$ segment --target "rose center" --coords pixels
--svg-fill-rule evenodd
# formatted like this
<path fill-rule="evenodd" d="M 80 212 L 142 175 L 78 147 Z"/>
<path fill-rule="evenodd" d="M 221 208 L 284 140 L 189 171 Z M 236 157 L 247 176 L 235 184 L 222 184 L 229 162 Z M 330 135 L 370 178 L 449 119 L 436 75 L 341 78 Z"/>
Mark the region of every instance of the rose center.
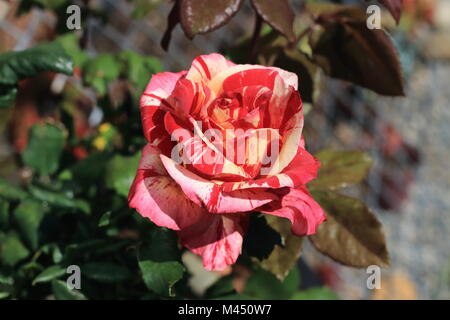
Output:
<path fill-rule="evenodd" d="M 231 121 L 236 120 L 245 116 L 248 112 L 246 106 L 243 105 L 242 96 L 240 93 L 233 93 L 225 92 L 219 97 L 214 100 L 211 104 L 208 111 L 209 115 L 216 123 L 220 124 Z"/>

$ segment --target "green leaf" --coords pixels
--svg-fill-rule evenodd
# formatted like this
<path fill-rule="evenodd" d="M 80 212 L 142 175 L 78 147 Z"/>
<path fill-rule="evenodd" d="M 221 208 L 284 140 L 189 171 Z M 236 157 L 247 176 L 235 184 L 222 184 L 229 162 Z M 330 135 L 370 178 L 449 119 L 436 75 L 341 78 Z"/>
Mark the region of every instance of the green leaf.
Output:
<path fill-rule="evenodd" d="M 91 262 L 93 263 L 88 263 L 82 266 L 81 267 L 82 274 L 88 278 L 102 283 L 114 283 L 123 281 L 129 279 L 131 275 L 128 269 L 116 264 L 107 262 Z"/>
<path fill-rule="evenodd" d="M 60 36 L 56 40 L 72 58 L 76 66 L 82 67 L 89 58 L 88 54 L 84 51 L 80 49 L 79 40 L 76 33 L 71 32 Z"/>
<path fill-rule="evenodd" d="M 230 275 L 228 276 L 222 277 L 212 285 L 209 287 L 205 293 L 205 297 L 208 299 L 221 297 L 230 295 L 235 293 L 235 290 L 233 284 L 233 277 L 234 276 Z"/>
<path fill-rule="evenodd" d="M 52 283 L 52 290 L 54 295 L 57 300 L 86 300 L 86 298 L 83 294 L 76 290 L 68 288 L 66 283 L 60 280 L 53 280 Z"/>
<path fill-rule="evenodd" d="M 106 184 L 109 188 L 113 189 L 120 195 L 127 197 L 130 188 L 135 176 L 136 172 L 140 159 L 140 153 L 138 153 L 133 156 L 126 156 L 116 155 L 107 163 L 106 168 Z"/>
<path fill-rule="evenodd" d="M 87 85 L 92 86 L 97 92 L 100 96 L 104 96 L 107 92 L 108 84 L 118 78 L 120 74 L 120 65 L 117 60 L 113 55 L 109 54 L 102 54 L 94 59 L 90 60 L 86 62 L 83 68 L 84 73 L 83 77 Z"/>
<path fill-rule="evenodd" d="M 153 73 L 154 74 L 163 71 L 163 67 L 160 60 L 158 58 L 149 56 L 145 57 L 133 51 L 124 51 L 118 56 L 122 62 L 126 78 L 136 87 L 140 94 L 142 93 L 149 81 Z"/>
<path fill-rule="evenodd" d="M 327 221 L 321 224 L 318 229 L 317 233 L 309 238 L 317 250 L 324 254 L 341 263 L 350 266 L 364 268 L 372 265 L 385 266 L 389 266 L 389 257 L 381 224 L 373 213 L 367 208 L 365 204 L 356 199 L 345 196 L 329 191 L 313 191 L 312 194 L 327 214 Z"/>
<path fill-rule="evenodd" d="M 0 259 L 4 265 L 13 267 L 19 262 L 29 256 L 29 252 L 27 248 L 21 242 L 16 234 L 12 233 L 6 235 L 0 234 Z"/>
<path fill-rule="evenodd" d="M 57 244 L 55 243 L 50 243 L 41 247 L 42 252 L 43 252 L 46 254 L 51 255 L 53 262 L 53 263 L 57 264 L 61 262 L 63 258 L 63 256 L 61 250 Z"/>
<path fill-rule="evenodd" d="M 344 188 L 361 182 L 367 175 L 369 170 L 372 165 L 372 160 L 367 153 L 359 151 L 343 151 L 323 150 L 314 155 L 319 159 L 321 165 L 317 178 L 312 181 L 308 184 L 309 187 L 317 189 L 324 189 L 335 190 Z"/>
<path fill-rule="evenodd" d="M 95 249 L 101 246 L 103 246 L 109 243 L 109 239 L 90 239 L 88 240 L 81 241 L 68 245 L 66 248 L 66 255 L 70 253 L 76 254 L 81 253 Z"/>
<path fill-rule="evenodd" d="M 44 216 L 46 211 L 40 203 L 33 200 L 23 200 L 19 205 L 14 211 L 13 216 L 15 221 L 18 225 L 24 237 L 32 249 L 35 250 L 38 248 L 39 242 L 39 227 Z"/>
<path fill-rule="evenodd" d="M 397 51 L 390 37 L 383 29 L 368 29 L 366 23 L 367 18 L 362 10 L 360 14 L 347 10 L 336 10 L 338 11 L 319 16 L 316 20 L 322 28 L 315 28 L 314 34 L 310 38 L 310 43 L 313 53 L 313 59 L 329 76 L 352 82 L 363 87 L 370 89 L 380 94 L 392 96 L 404 96 L 404 90 L 402 72 Z"/>
<path fill-rule="evenodd" d="M 59 126 L 54 124 L 50 124 L 35 124 L 30 130 L 28 145 L 22 154 L 22 158 L 25 164 L 35 170 L 42 175 L 48 175 L 57 171 L 59 167 L 59 161 L 66 141 L 64 130 Z"/>
<path fill-rule="evenodd" d="M 260 260 L 267 258 L 273 250 L 275 245 L 281 245 L 282 240 L 280 234 L 268 225 L 267 221 L 263 215 L 252 214 L 250 218 L 250 223 L 245 237 L 243 246 L 247 254 Z M 261 235 L 265 235 L 262 238 Z"/>
<path fill-rule="evenodd" d="M 158 262 L 154 262 L 150 260 L 143 260 L 139 262 L 140 268 L 143 275 L 144 282 L 150 290 L 152 290 L 156 293 L 163 296 L 174 296 L 174 293 L 172 292 L 172 288 L 183 276 L 185 270 L 182 264 L 178 262 L 174 261 Z"/>
<path fill-rule="evenodd" d="M 0 85 L 5 85 L 14 86 L 22 79 L 35 76 L 42 71 L 49 71 L 71 75 L 73 70 L 73 62 L 70 56 L 67 55 L 62 47 L 56 42 L 45 43 L 23 51 L 17 52 L 8 52 L 0 55 Z"/>
<path fill-rule="evenodd" d="M 4 85 L 0 85 L 0 109 L 10 107 L 15 101 L 17 94 L 18 89 L 14 86 Z"/>
<path fill-rule="evenodd" d="M 144 282 L 149 289 L 162 296 L 173 296 L 172 287 L 182 278 L 185 271 L 184 267 L 179 261 L 180 257 L 177 245 L 177 241 L 174 233 L 170 231 L 162 229 L 157 229 L 152 232 L 152 237 L 150 243 L 141 247 L 139 250 L 138 257 L 139 265 Z"/>
<path fill-rule="evenodd" d="M 110 241 L 106 244 L 95 249 L 93 253 L 100 255 L 111 254 L 120 251 L 123 247 L 128 246 L 133 242 L 129 240 L 116 240 L 114 241 Z"/>
<path fill-rule="evenodd" d="M 20 188 L 16 186 L 15 186 L 8 181 L 2 178 L 0 178 L 0 197 L 10 200 L 21 200 L 26 198 L 27 197 L 27 193 Z"/>
<path fill-rule="evenodd" d="M 276 30 L 285 36 L 290 42 L 294 42 L 296 38 L 293 29 L 293 25 L 295 17 L 295 13 L 291 7 L 288 0 L 252 0 L 252 4 L 257 12 L 263 19 L 266 22 Z"/>
<path fill-rule="evenodd" d="M 98 224 L 99 227 L 104 227 L 108 225 L 109 225 L 111 216 L 111 211 L 109 211 L 102 215 Z"/>
<path fill-rule="evenodd" d="M 10 286 L 14 284 L 14 280 L 13 277 L 4 274 L 0 272 L 0 283 L 1 285 L 5 285 Z"/>
<path fill-rule="evenodd" d="M 337 295 L 330 289 L 327 287 L 314 287 L 316 288 L 312 288 L 302 291 L 297 292 L 289 299 L 292 300 L 337 300 L 339 299 Z"/>
<path fill-rule="evenodd" d="M 268 221 L 268 225 L 279 233 L 282 239 L 282 245 L 276 245 L 270 254 L 268 258 L 261 261 L 259 263 L 262 268 L 270 272 L 280 280 L 286 279 L 290 271 L 296 264 L 300 256 L 303 243 L 303 237 L 294 236 L 291 231 L 291 223 L 286 219 L 278 217 L 266 215 L 265 217 Z"/>
<path fill-rule="evenodd" d="M 1 229 L 5 229 L 8 227 L 9 223 L 9 202 L 1 198 L 0 199 L 0 231 Z"/>
<path fill-rule="evenodd" d="M 8 292 L 0 292 L 0 299 L 3 299 L 8 297 L 9 295 L 10 297 L 10 293 Z"/>
<path fill-rule="evenodd" d="M 192 38 L 197 34 L 204 34 L 212 31 L 227 23 L 239 10 L 244 0 L 181 0 L 180 11 L 180 19 L 182 27 L 187 37 Z"/>
<path fill-rule="evenodd" d="M 0 55 L 0 108 L 5 108 L 11 106 L 15 101 L 17 93 L 17 85 L 19 81 L 25 78 L 33 77 L 43 71 L 51 71 L 71 75 L 73 71 L 73 61 L 65 52 L 63 48 L 56 42 L 52 42 L 39 45 L 27 50 L 16 52 L 7 52 Z"/>
<path fill-rule="evenodd" d="M 58 265 L 55 265 L 48 268 L 43 271 L 33 280 L 32 284 L 34 285 L 38 283 L 42 283 L 49 282 L 53 280 L 61 277 L 66 274 L 66 269 Z"/>
<path fill-rule="evenodd" d="M 91 185 L 97 182 L 101 179 L 105 172 L 105 164 L 110 158 L 110 154 L 106 152 L 97 152 L 91 154 L 86 158 L 78 162 L 68 169 L 61 172 L 60 177 L 61 179 L 76 180 L 82 187 L 87 188 Z"/>
<path fill-rule="evenodd" d="M 293 268 L 284 281 L 279 281 L 273 274 L 261 269 L 255 271 L 249 279 L 242 294 L 254 298 L 265 300 L 284 300 L 288 299 L 297 291 L 300 284 L 300 276 L 297 268 Z"/>
<path fill-rule="evenodd" d="M 56 245 L 53 247 L 52 254 L 52 258 L 54 263 L 59 263 L 63 260 L 63 256 L 61 251 L 58 245 Z"/>
<path fill-rule="evenodd" d="M 70 197 L 66 194 L 62 192 L 58 192 L 46 190 L 29 184 L 28 188 L 31 195 L 37 199 L 46 202 L 51 205 L 62 208 L 77 209 L 85 213 L 90 213 L 90 207 L 89 203 L 83 200 L 79 199 L 74 199 Z"/>

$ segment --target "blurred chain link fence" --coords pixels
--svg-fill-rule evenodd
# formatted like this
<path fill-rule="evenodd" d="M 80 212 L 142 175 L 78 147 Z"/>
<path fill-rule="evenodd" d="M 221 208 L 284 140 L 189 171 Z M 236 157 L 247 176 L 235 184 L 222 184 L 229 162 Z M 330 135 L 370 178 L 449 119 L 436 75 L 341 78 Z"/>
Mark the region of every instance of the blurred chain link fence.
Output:
<path fill-rule="evenodd" d="M 374 158 L 374 166 L 365 184 L 347 191 L 365 200 L 383 222 L 391 255 L 392 266 L 382 272 L 382 291 L 370 292 L 366 286 L 367 275 L 365 270 L 357 270 L 341 266 L 314 253 L 310 245 L 306 246 L 303 259 L 329 284 L 344 298 L 409 298 L 450 299 L 450 177 L 448 156 L 450 147 L 450 114 L 449 110 L 450 94 L 448 87 L 450 80 L 450 64 L 445 61 L 429 61 L 415 57 L 409 45 L 400 44 L 399 47 L 407 73 L 407 98 L 386 98 L 347 85 L 337 80 L 326 80 L 317 103 L 307 117 L 305 125 L 308 147 L 313 151 L 328 147 L 340 149 L 366 149 Z M 198 36 L 192 41 L 187 40 L 179 27 L 174 30 L 169 52 L 163 51 L 159 44 L 166 25 L 166 18 L 171 8 L 171 3 L 164 2 L 144 19 L 132 20 L 133 5 L 123 0 L 95 0 L 96 4 L 108 12 L 108 23 L 104 24 L 97 18 L 89 18 L 85 27 L 88 34 L 87 51 L 93 56 L 102 52 L 115 52 L 127 49 L 160 57 L 166 68 L 174 71 L 187 68 L 194 57 L 200 54 L 215 52 L 234 44 L 237 39 L 251 32 L 255 21 L 248 4 L 235 16 L 227 26 L 205 36 Z M 14 3 L 0 0 L 0 50 L 22 50 L 35 44 L 52 38 L 56 19 L 50 12 L 34 9 L 29 14 L 18 17 L 14 15 Z"/>

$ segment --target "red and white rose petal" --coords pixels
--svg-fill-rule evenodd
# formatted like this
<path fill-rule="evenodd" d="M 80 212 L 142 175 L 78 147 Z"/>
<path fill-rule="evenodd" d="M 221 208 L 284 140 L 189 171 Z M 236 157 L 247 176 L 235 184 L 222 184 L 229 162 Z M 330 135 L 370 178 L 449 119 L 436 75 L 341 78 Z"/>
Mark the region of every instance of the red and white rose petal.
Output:
<path fill-rule="evenodd" d="M 248 222 L 248 215 L 244 214 L 217 215 L 209 214 L 195 224 L 181 230 L 178 233 L 181 244 L 189 249 L 194 253 L 202 257 L 204 267 L 208 270 L 215 270 L 219 271 L 224 269 L 228 266 L 235 263 L 241 252 L 244 234 L 246 230 Z"/>
<path fill-rule="evenodd" d="M 276 199 L 278 198 L 270 192 L 260 189 L 239 190 L 231 192 L 223 192 L 219 183 L 207 180 L 186 169 L 169 158 L 161 154 L 161 159 L 165 168 L 169 174 L 180 186 L 186 196 L 196 204 L 205 208 L 212 213 L 234 213 L 251 211 Z"/>
<path fill-rule="evenodd" d="M 289 219 L 292 224 L 291 232 L 298 236 L 305 236 L 315 234 L 319 226 L 326 218 L 325 213 L 317 202 L 312 197 L 305 187 L 300 187 L 296 188 L 289 188 L 279 189 L 274 192 L 280 197 L 277 201 L 274 201 L 260 209 L 262 213 L 273 215 Z"/>

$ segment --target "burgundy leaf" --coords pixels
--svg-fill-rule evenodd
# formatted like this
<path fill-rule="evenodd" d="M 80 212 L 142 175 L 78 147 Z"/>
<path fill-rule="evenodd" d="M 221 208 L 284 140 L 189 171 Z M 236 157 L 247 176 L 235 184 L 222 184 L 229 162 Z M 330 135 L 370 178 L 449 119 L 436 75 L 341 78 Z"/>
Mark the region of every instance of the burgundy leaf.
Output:
<path fill-rule="evenodd" d="M 327 221 L 320 226 L 316 234 L 309 237 L 316 249 L 327 256 L 342 264 L 359 268 L 365 268 L 371 265 L 376 265 L 384 267 L 389 265 L 389 257 L 384 234 L 381 224 L 375 215 L 368 209 L 366 205 L 357 199 L 349 197 L 328 191 L 313 191 L 312 193 L 315 199 L 327 213 Z"/>
<path fill-rule="evenodd" d="M 401 14 L 403 7 L 403 0 L 380 0 L 380 1 L 390 12 L 396 21 L 398 23 L 399 23 Z"/>
<path fill-rule="evenodd" d="M 310 43 L 313 50 L 313 57 L 316 63 L 322 67 L 327 75 L 352 82 L 356 84 L 372 90 L 380 94 L 394 96 L 404 96 L 402 71 L 397 51 L 389 35 L 383 30 L 371 30 L 367 28 L 365 20 L 354 16 L 345 16 L 341 11 L 333 14 L 326 14 L 318 17 L 317 21 L 323 28 L 319 35 L 310 38 Z"/>
<path fill-rule="evenodd" d="M 309 183 L 308 186 L 316 189 L 327 190 L 338 190 L 361 182 L 367 175 L 372 163 L 370 156 L 366 153 L 361 151 L 336 151 L 329 149 L 325 149 L 315 154 L 321 164 L 318 177 Z"/>
<path fill-rule="evenodd" d="M 212 31 L 227 23 L 239 10 L 244 0 L 180 0 L 181 4 L 180 9 L 180 18 L 182 27 L 187 37 L 192 38 L 197 34 L 204 34 Z"/>
<path fill-rule="evenodd" d="M 289 0 L 252 0 L 253 5 L 258 14 L 271 26 L 279 32 L 283 34 L 290 42 L 295 42 L 295 35 L 293 29 L 293 23 L 295 18 L 295 14 L 293 10 L 289 4 Z"/>

